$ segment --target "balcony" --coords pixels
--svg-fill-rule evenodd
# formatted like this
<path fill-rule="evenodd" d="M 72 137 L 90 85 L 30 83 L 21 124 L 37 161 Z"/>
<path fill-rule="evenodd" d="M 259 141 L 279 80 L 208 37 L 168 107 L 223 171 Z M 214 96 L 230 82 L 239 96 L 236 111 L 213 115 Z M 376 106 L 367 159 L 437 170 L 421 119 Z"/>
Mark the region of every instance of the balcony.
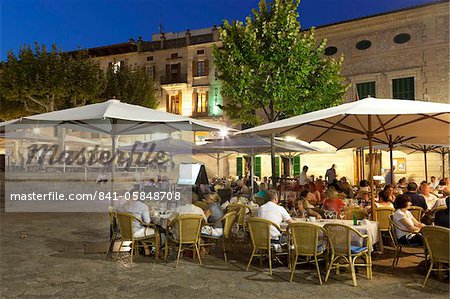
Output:
<path fill-rule="evenodd" d="M 160 85 L 174 84 L 187 83 L 187 74 L 180 74 L 176 75 L 166 76 L 161 76 L 160 79 Z"/>

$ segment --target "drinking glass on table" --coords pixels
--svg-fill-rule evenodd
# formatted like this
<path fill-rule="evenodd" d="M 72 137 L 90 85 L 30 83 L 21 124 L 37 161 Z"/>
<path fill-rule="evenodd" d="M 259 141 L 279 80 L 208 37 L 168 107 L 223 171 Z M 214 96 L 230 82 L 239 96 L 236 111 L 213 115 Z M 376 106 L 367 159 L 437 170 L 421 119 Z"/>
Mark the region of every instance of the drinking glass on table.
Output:
<path fill-rule="evenodd" d="M 341 210 L 339 214 L 340 219 L 343 220 L 345 217 L 345 211 L 343 210 Z"/>
<path fill-rule="evenodd" d="M 308 212 L 305 210 L 303 210 L 302 213 L 302 217 L 305 219 L 307 219 L 308 215 Z"/>

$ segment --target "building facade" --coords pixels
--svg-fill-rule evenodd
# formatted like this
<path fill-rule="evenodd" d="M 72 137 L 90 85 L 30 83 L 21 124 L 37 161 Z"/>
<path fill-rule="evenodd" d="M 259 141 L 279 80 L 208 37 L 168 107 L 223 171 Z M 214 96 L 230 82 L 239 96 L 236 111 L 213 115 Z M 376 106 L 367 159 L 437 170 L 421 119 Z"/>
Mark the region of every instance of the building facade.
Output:
<path fill-rule="evenodd" d="M 351 86 L 346 97 L 347 102 L 370 96 L 382 98 L 412 99 L 446 103 L 450 103 L 449 90 L 450 86 L 449 19 L 450 6 L 448 1 L 440 1 L 434 3 L 319 27 L 315 29 L 316 40 L 327 39 L 325 55 L 332 58 L 344 56 L 342 72 Z M 204 29 L 174 33 L 153 34 L 151 41 L 131 40 L 127 43 L 88 49 L 90 53 L 104 69 L 112 65 L 119 67 L 123 64 L 143 66 L 152 74 L 156 83 L 155 88 L 160 101 L 158 109 L 174 113 L 229 125 L 229 121 L 218 106 L 227 100 L 222 98 L 212 55 L 213 45 L 221 47 L 217 27 Z M 333 162 L 338 164 L 339 174 L 357 180 L 361 176 L 354 166 L 355 154 L 351 149 L 334 154 L 304 155 L 294 160 L 294 174 L 298 173 L 303 165 L 309 164 L 311 175 L 323 175 Z M 404 158 L 408 166 L 402 176 L 411 177 L 420 179 L 424 177 L 422 156 L 406 155 L 400 152 L 395 152 L 394 157 Z M 234 155 L 225 160 L 219 175 L 229 174 L 245 174 L 245 163 L 243 157 Z M 429 175 L 442 176 L 442 159 L 430 154 Z M 270 162 L 267 156 L 260 156 L 256 172 L 261 176 L 270 176 Z M 284 158 L 278 158 L 277 166 L 279 175 L 291 172 Z M 386 153 L 380 153 L 379 172 L 389 167 L 389 160 Z M 210 174 L 216 174 L 214 160 L 203 156 L 204 163 L 213 167 L 207 167 Z M 199 131 L 196 135 L 196 142 L 212 136 Z M 448 169 L 448 155 L 445 164 Z"/>

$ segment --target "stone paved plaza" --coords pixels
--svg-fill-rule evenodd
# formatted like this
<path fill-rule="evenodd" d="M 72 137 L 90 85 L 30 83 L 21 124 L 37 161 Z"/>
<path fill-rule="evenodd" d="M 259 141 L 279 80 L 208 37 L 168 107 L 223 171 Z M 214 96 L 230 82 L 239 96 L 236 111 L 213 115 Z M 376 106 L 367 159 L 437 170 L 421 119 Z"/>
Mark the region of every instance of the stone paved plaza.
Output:
<path fill-rule="evenodd" d="M 305 297 L 340 298 L 397 298 L 404 297 L 427 298 L 449 298 L 449 284 L 432 275 L 425 290 L 420 287 L 424 277 L 423 269 L 420 258 L 412 256 L 401 258 L 398 269 L 393 270 L 390 266 L 392 259 L 392 251 L 387 250 L 382 256 L 374 254 L 373 281 L 368 281 L 365 277 L 365 271 L 361 268 L 357 276 L 359 287 L 352 287 L 350 273 L 332 274 L 330 280 L 323 286 L 318 285 L 314 267 L 303 266 L 297 271 L 294 283 L 288 283 L 289 273 L 287 268 L 275 268 L 273 277 L 268 276 L 268 268 L 260 268 L 256 258 L 254 266 L 248 273 L 243 270 L 250 254 L 245 250 L 230 255 L 231 262 L 226 263 L 222 260 L 220 250 L 215 250 L 204 258 L 204 267 L 200 267 L 189 258 L 182 259 L 179 268 L 175 270 L 173 260 L 166 264 L 162 261 L 156 262 L 153 258 L 141 256 L 135 259 L 133 267 L 129 268 L 124 257 L 118 261 L 113 261 L 102 254 L 84 254 L 84 244 L 91 242 L 106 241 L 108 237 L 108 221 L 107 214 L 90 213 L 2 213 L 1 218 L 1 273 L 0 298 L 7 298 L 113 298 L 126 297 L 161 298 L 258 298 L 262 296 L 266 298 L 301 298 Z"/>

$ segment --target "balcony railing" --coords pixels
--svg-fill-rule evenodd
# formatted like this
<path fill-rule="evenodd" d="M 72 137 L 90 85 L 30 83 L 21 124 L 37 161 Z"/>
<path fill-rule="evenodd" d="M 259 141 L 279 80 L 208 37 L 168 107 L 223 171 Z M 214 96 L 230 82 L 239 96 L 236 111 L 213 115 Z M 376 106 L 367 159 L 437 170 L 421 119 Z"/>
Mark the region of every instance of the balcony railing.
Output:
<path fill-rule="evenodd" d="M 160 83 L 161 85 L 168 84 L 187 83 L 187 74 L 177 74 L 179 75 L 165 76 L 161 76 L 160 79 Z"/>

